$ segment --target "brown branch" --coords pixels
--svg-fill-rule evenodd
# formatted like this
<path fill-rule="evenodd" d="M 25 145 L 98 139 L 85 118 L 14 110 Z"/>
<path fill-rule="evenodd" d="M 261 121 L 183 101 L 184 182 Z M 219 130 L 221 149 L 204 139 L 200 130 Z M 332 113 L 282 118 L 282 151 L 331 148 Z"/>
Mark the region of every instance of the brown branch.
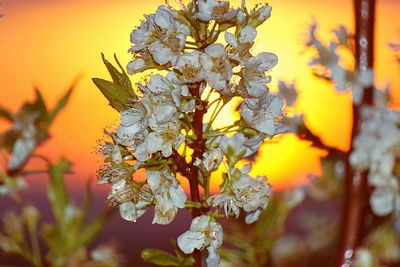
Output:
<path fill-rule="evenodd" d="M 327 157 L 333 157 L 337 159 L 345 159 L 347 155 L 347 153 L 346 152 L 333 147 L 327 145 L 323 142 L 319 136 L 314 134 L 306 125 L 302 125 L 304 126 L 299 129 L 298 135 L 301 140 L 304 140 L 312 142 L 312 147 L 328 151 L 328 153 Z"/>
<path fill-rule="evenodd" d="M 367 172 L 360 173 L 353 170 L 350 165 L 348 158 L 346 164 L 346 190 L 343 211 L 343 217 L 341 237 L 341 241 L 338 258 L 337 267 L 350 266 L 356 249 L 360 244 L 362 240 L 362 232 L 367 204 L 368 195 L 367 190 Z M 356 27 L 355 40 L 355 63 L 358 70 L 364 71 L 369 68 L 373 68 L 374 30 L 375 8 L 375 0 L 354 0 L 355 23 Z M 372 105 L 373 99 L 373 86 L 364 89 L 364 94 L 362 102 L 360 106 L 353 105 L 353 124 L 351 137 L 352 143 L 350 153 L 353 149 L 353 140 L 359 134 L 360 128 L 360 107 L 367 105 Z"/>
<path fill-rule="evenodd" d="M 201 83 L 196 83 L 189 86 L 190 92 L 195 99 L 195 111 L 193 115 L 193 127 L 194 133 L 196 137 L 192 145 L 193 150 L 192 159 L 190 165 L 190 173 L 188 177 L 189 181 L 192 201 L 197 202 L 201 202 L 198 177 L 199 177 L 199 168 L 193 164 L 196 158 L 201 158 L 205 150 L 205 141 L 206 141 L 203 137 L 203 119 L 204 115 L 207 111 L 207 102 L 201 100 L 200 89 Z M 192 255 L 195 260 L 193 267 L 202 267 L 204 251 L 195 250 Z M 199 216 L 203 213 L 201 208 L 192 208 L 192 217 L 194 218 Z"/>
<path fill-rule="evenodd" d="M 206 111 L 206 105 L 201 101 L 200 94 L 200 83 L 197 83 L 190 86 L 190 91 L 192 95 L 196 100 L 196 108 L 193 117 L 193 128 L 196 138 L 193 143 L 193 151 L 191 164 L 191 171 L 189 179 L 192 201 L 200 202 L 199 184 L 198 181 L 199 171 L 198 167 L 194 165 L 195 158 L 201 158 L 205 150 L 205 141 L 203 138 L 203 118 Z M 193 218 L 201 215 L 201 209 L 193 209 Z"/>
<path fill-rule="evenodd" d="M 191 178 L 192 166 L 191 164 L 187 163 L 184 157 L 179 154 L 176 150 L 173 150 L 171 157 L 173 160 L 178 170 L 178 172 L 184 176 L 189 179 Z"/>

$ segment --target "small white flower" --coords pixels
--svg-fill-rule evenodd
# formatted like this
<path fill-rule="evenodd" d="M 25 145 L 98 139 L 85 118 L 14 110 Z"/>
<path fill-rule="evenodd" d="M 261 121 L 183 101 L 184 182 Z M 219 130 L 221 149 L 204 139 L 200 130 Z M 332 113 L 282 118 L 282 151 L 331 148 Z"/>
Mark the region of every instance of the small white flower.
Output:
<path fill-rule="evenodd" d="M 111 190 L 108 197 L 108 201 L 111 206 L 119 206 L 120 215 L 125 220 L 134 222 L 147 211 L 151 203 L 153 198 L 148 189 L 142 188 L 139 194 L 135 194 L 134 190 L 134 186 L 132 182 L 128 182 L 125 180 L 120 180 L 112 184 Z"/>
<path fill-rule="evenodd" d="M 179 56 L 179 57 L 175 66 L 174 67 L 179 70 L 182 74 L 182 81 L 180 82 L 187 83 L 193 83 L 202 81 L 204 78 L 203 72 L 201 67 L 200 58 L 201 52 L 197 51 L 193 51 L 193 52 L 182 54 L 184 55 Z"/>
<path fill-rule="evenodd" d="M 142 58 L 138 58 L 129 62 L 127 66 L 127 70 L 128 74 L 133 74 L 137 73 L 146 69 L 146 64 L 144 59 Z"/>
<path fill-rule="evenodd" d="M 185 207 L 187 197 L 184 191 L 180 186 L 177 181 L 175 177 L 171 175 L 167 169 L 163 169 L 160 171 L 146 171 L 147 181 L 152 192 L 157 202 L 155 209 L 155 215 L 152 223 L 165 224 L 169 224 L 175 217 L 179 208 L 181 209 Z"/>
<path fill-rule="evenodd" d="M 240 8 L 236 16 L 236 22 L 240 25 L 246 24 L 245 23 L 246 21 L 246 17 L 243 10 L 241 9 Z"/>
<path fill-rule="evenodd" d="M 354 261 L 352 265 L 352 266 L 357 267 L 371 267 L 375 266 L 375 260 L 373 255 L 370 250 L 366 249 L 368 248 L 359 247 L 355 252 Z"/>
<path fill-rule="evenodd" d="M 180 116 L 177 112 L 177 108 L 184 112 L 189 112 L 193 110 L 195 103 L 194 98 L 191 98 L 187 85 L 180 81 L 174 72 L 169 72 L 167 76 L 165 77 L 159 74 L 152 75 L 146 87 L 139 83 L 137 85 L 147 96 L 147 107 L 156 118 L 158 123 L 165 123 L 173 120 Z"/>
<path fill-rule="evenodd" d="M 208 256 L 206 260 L 208 267 L 219 267 L 220 258 L 216 250 L 222 245 L 223 241 L 223 231 L 221 225 L 216 222 L 212 221 L 210 217 L 205 215 L 203 215 L 193 219 L 189 230 L 179 236 L 177 240 L 179 248 L 186 254 L 191 254 L 195 249 L 199 250 L 207 248 L 208 252 Z"/>
<path fill-rule="evenodd" d="M 251 10 L 249 16 L 249 22 L 248 20 L 249 25 L 254 26 L 252 27 L 257 27 L 266 21 L 271 15 L 272 7 L 267 4 L 264 5 L 260 7 L 261 8 Z"/>
<path fill-rule="evenodd" d="M 207 203 L 213 207 L 217 207 L 221 208 L 224 212 L 224 213 L 227 218 L 230 214 L 238 218 L 240 214 L 240 209 L 237 205 L 236 203 L 233 195 L 228 193 L 220 193 L 222 194 L 217 194 L 210 197 L 207 201 Z"/>
<path fill-rule="evenodd" d="M 149 153 L 154 153 L 161 150 L 163 157 L 169 157 L 172 153 L 173 149 L 178 149 L 184 141 L 185 137 L 181 131 L 179 122 L 174 123 L 172 122 L 152 127 L 153 132 L 150 132 L 146 138 L 145 143 L 146 141 L 146 151 Z"/>
<path fill-rule="evenodd" d="M 247 25 L 242 29 L 240 30 L 239 37 L 238 39 L 239 43 L 249 43 L 254 42 L 255 39 L 257 35 L 257 32 L 255 28 L 251 26 Z"/>
<path fill-rule="evenodd" d="M 5 176 L 5 174 L 3 174 L 3 170 L 0 170 L 0 177 L 2 178 L 3 184 L 0 185 L 0 197 L 3 196 L 8 196 L 14 194 L 14 193 L 22 191 L 28 188 L 28 185 L 25 180 L 22 176 L 12 177 Z"/>
<path fill-rule="evenodd" d="M 271 137 L 279 133 L 278 131 L 280 124 L 280 119 L 282 115 L 283 102 L 281 97 L 267 93 L 258 99 L 254 98 L 249 98 L 245 100 L 241 106 L 241 110 L 240 112 L 243 119 L 253 128 Z"/>
<path fill-rule="evenodd" d="M 201 54 L 200 59 L 205 77 L 208 84 L 212 87 L 221 92 L 226 92 L 228 89 L 228 85 L 233 73 L 232 71 L 232 67 L 228 59 L 228 57 L 224 47 L 222 44 L 211 44 L 205 49 L 205 53 Z"/>
<path fill-rule="evenodd" d="M 273 68 L 278 62 L 277 55 L 270 53 L 261 53 L 254 57 L 248 58 L 242 62 L 243 66 L 241 73 L 241 80 L 238 88 L 244 88 L 251 97 L 260 97 L 268 92 L 267 84 L 271 82 L 271 77 L 266 75 L 265 73 Z"/>
<path fill-rule="evenodd" d="M 131 42 L 135 45 L 129 50 L 136 52 L 145 53 L 146 49 L 148 49 L 153 57 L 154 61 L 159 64 L 166 64 L 170 62 L 174 65 L 179 55 L 183 50 L 186 38 L 189 35 L 190 31 L 188 27 L 178 21 L 178 14 L 170 8 L 166 6 L 161 6 L 157 9 L 156 14 L 146 15 L 146 21 L 142 22 L 140 27 L 131 33 Z M 133 64 L 132 68 L 134 69 L 138 66 Z M 144 62 L 139 62 L 135 64 L 141 64 Z"/>
<path fill-rule="evenodd" d="M 283 97 L 287 106 L 293 106 L 296 100 L 298 95 L 294 83 L 290 84 L 286 83 L 283 81 L 279 81 L 278 86 L 280 95 Z"/>
<path fill-rule="evenodd" d="M 267 20 L 271 15 L 272 7 L 268 5 L 266 5 L 262 7 L 258 10 L 258 16 L 259 14 L 258 19 L 261 20 Z"/>
<path fill-rule="evenodd" d="M 388 215 L 393 212 L 395 208 L 396 200 L 399 196 L 398 195 L 392 188 L 388 187 L 377 187 L 373 192 L 370 197 L 370 202 L 371 208 L 374 213 L 375 214 L 379 216 L 384 216 Z"/>
<path fill-rule="evenodd" d="M 239 37 L 237 37 L 231 33 L 227 31 L 225 33 L 225 40 L 232 48 L 230 52 L 229 51 L 229 56 L 231 59 L 242 63 L 252 57 L 251 53 L 249 51 L 252 46 L 255 39 L 257 35 L 257 32 L 255 28 L 251 26 L 245 26 L 239 33 Z"/>
<path fill-rule="evenodd" d="M 310 25 L 310 34 L 309 39 L 307 43 L 307 46 L 314 47 L 318 54 L 316 57 L 311 60 L 309 64 L 310 66 L 314 66 L 321 65 L 330 69 L 332 69 L 338 66 L 339 57 L 336 53 L 337 47 L 338 49 L 338 44 L 333 42 L 330 43 L 328 47 L 324 46 L 318 39 L 316 36 L 317 25 L 318 24 L 314 23 Z"/>
<path fill-rule="evenodd" d="M 168 62 L 172 62 L 173 66 L 176 62 L 178 56 L 171 48 L 164 45 L 164 44 L 157 40 L 158 41 L 153 42 L 150 47 L 150 51 L 153 57 L 155 62 L 162 65 L 168 63 Z M 176 47 L 174 48 L 180 48 L 178 47 L 180 46 Z"/>
<path fill-rule="evenodd" d="M 219 146 L 227 157 L 230 158 L 241 159 L 241 158 L 250 156 L 258 151 L 259 148 L 265 138 L 262 134 L 257 135 L 251 138 L 247 138 L 244 134 L 239 132 L 240 133 L 236 133 L 231 137 L 223 136 L 219 141 Z"/>
<path fill-rule="evenodd" d="M 262 210 L 266 208 L 268 204 L 271 187 L 266 181 L 266 177 L 259 176 L 255 179 L 246 174 L 240 176 L 240 178 L 231 185 L 231 189 L 235 196 L 235 201 L 238 206 L 248 213 L 246 217 L 246 223 L 250 224 L 258 220 Z"/>
<path fill-rule="evenodd" d="M 119 165 L 112 164 L 108 163 L 109 164 L 102 165 L 97 171 L 97 185 L 109 183 L 114 184 L 121 180 L 127 180 L 131 179 L 132 175 L 132 173 L 128 170 L 124 168 L 119 167 Z"/>
<path fill-rule="evenodd" d="M 400 131 L 399 127 L 400 117 L 400 113 L 388 110 L 385 106 L 379 106 L 375 108 L 364 108 L 361 113 L 363 122 L 359 135 L 354 139 L 353 144 L 354 149 L 350 156 L 350 163 L 356 170 L 360 171 L 369 170 L 368 175 L 368 183 L 376 188 L 371 196 L 370 201 L 371 206 L 374 213 L 379 216 L 385 216 L 394 211 L 398 212 L 400 208 L 398 205 L 399 191 L 399 185 L 397 179 L 394 175 L 395 167 L 398 163 L 398 159 L 400 155 Z"/>
<path fill-rule="evenodd" d="M 194 15 L 201 20 L 207 22 L 211 20 L 216 20 L 220 22 L 233 19 L 237 14 L 239 10 L 233 9 L 232 10 L 229 6 L 229 1 L 213 0 L 200 0 L 196 3 L 198 3 L 199 12 L 198 12 Z"/>
<path fill-rule="evenodd" d="M 20 137 L 16 141 L 12 149 L 11 158 L 8 163 L 8 170 L 15 170 L 21 167 L 28 159 L 32 153 L 37 144 L 36 137 L 37 130 L 34 122 L 39 114 L 33 112 L 33 114 L 28 115 L 27 118 L 23 118 L 20 122 L 17 118 L 12 127 L 12 130 L 20 133 Z"/>
<path fill-rule="evenodd" d="M 339 66 L 331 67 L 331 78 L 334 83 L 337 90 L 341 91 L 349 89 L 352 89 L 353 95 L 353 102 L 357 104 L 361 102 L 363 95 L 364 88 L 368 87 L 368 86 L 372 85 L 373 79 L 373 71 L 370 69 L 363 71 L 349 71 Z"/>
<path fill-rule="evenodd" d="M 212 149 L 203 153 L 202 158 L 203 159 L 198 159 L 197 157 L 194 163 L 194 164 L 200 168 L 202 170 L 208 173 L 210 173 L 218 169 L 223 159 L 223 152 L 219 149 Z"/>

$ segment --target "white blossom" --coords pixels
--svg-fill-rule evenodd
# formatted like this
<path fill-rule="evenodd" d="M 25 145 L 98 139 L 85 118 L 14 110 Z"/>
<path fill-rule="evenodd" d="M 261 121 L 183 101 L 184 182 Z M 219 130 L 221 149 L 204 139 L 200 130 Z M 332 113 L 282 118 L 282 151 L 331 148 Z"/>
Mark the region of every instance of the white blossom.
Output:
<path fill-rule="evenodd" d="M 208 256 L 206 260 L 208 267 L 218 267 L 220 262 L 220 257 L 217 252 L 217 249 L 222 245 L 223 241 L 223 231 L 221 225 L 216 222 L 212 221 L 210 217 L 205 215 L 203 215 L 193 219 L 189 230 L 179 236 L 177 240 L 179 248 L 186 254 L 191 254 L 195 249 L 199 250 L 207 248 L 208 252 Z"/>
<path fill-rule="evenodd" d="M 143 58 L 138 58 L 131 61 L 127 64 L 127 70 L 128 74 L 134 74 L 138 72 L 142 71 L 146 69 L 146 63 Z"/>
<path fill-rule="evenodd" d="M 114 184 L 121 180 L 128 180 L 132 178 L 132 173 L 128 170 L 125 168 L 120 167 L 120 165 L 118 165 L 109 163 L 100 167 L 97 171 L 97 184 L 104 184 L 109 183 Z"/>
<path fill-rule="evenodd" d="M 336 66 L 331 68 L 331 78 L 334 83 L 337 90 L 341 91 L 349 89 L 352 89 L 353 97 L 353 102 L 357 104 L 361 103 L 363 95 L 363 89 L 371 85 L 373 81 L 373 72 L 370 68 L 364 71 L 361 70 L 359 71 L 352 71 L 346 70 L 340 66 Z"/>
<path fill-rule="evenodd" d="M 116 132 L 116 138 L 119 143 L 123 145 L 129 146 L 133 146 L 138 144 L 142 138 L 144 132 L 147 126 L 147 115 L 148 111 L 145 106 L 141 103 L 137 103 L 136 105 L 129 109 L 122 111 L 120 114 L 121 119 L 120 124 Z"/>
<path fill-rule="evenodd" d="M 223 158 L 223 153 L 220 149 L 216 148 L 218 149 L 212 149 L 205 152 L 203 154 L 201 159 L 196 158 L 194 164 L 195 165 L 197 166 L 202 170 L 208 173 L 210 173 L 218 169 L 218 168 L 222 162 Z"/>
<path fill-rule="evenodd" d="M 259 98 L 248 98 L 242 103 L 240 112 L 243 119 L 253 128 L 271 137 L 287 130 L 280 122 L 282 115 L 283 102 L 281 97 L 267 93 Z"/>
<path fill-rule="evenodd" d="M 182 54 L 184 55 L 179 56 L 176 64 L 174 67 L 182 73 L 182 77 L 181 78 L 183 83 L 193 83 L 203 81 L 204 77 L 203 71 L 201 67 L 200 58 L 201 52 L 197 51 L 191 51 L 193 52 Z"/>
<path fill-rule="evenodd" d="M 148 49 L 153 57 L 154 61 L 159 64 L 165 64 L 170 62 L 174 65 L 179 55 L 183 50 L 186 39 L 190 32 L 187 26 L 178 21 L 178 17 L 177 13 L 166 6 L 160 6 L 157 10 L 155 14 L 147 15 L 145 16 L 146 20 L 141 23 L 140 27 L 135 30 L 131 33 L 131 42 L 134 44 L 130 51 L 139 52 Z"/>
<path fill-rule="evenodd" d="M 136 222 L 136 220 L 146 212 L 148 208 L 152 201 L 152 196 L 147 189 L 142 189 L 139 194 L 135 194 L 134 189 L 134 184 L 125 180 L 120 180 L 112 184 L 111 190 L 108 197 L 108 200 L 111 206 L 119 206 L 119 209 L 121 217 L 126 220 Z"/>
<path fill-rule="evenodd" d="M 213 207 L 217 207 L 221 208 L 224 212 L 224 213 L 227 218 L 230 214 L 231 215 L 235 216 L 235 218 L 238 218 L 240 214 L 240 209 L 235 200 L 234 195 L 224 192 L 223 193 L 212 195 L 207 201 L 208 204 Z"/>
<path fill-rule="evenodd" d="M 248 25 L 241 29 L 238 37 L 231 33 L 227 31 L 225 33 L 225 40 L 232 48 L 228 56 L 232 59 L 242 63 L 247 60 L 251 57 L 251 53 L 249 51 L 254 42 L 257 35 L 257 30 L 253 27 Z"/>
<path fill-rule="evenodd" d="M 265 138 L 263 134 L 256 135 L 251 138 L 247 138 L 243 133 L 239 132 L 230 137 L 222 136 L 219 141 L 219 146 L 228 158 L 235 158 L 239 159 L 241 158 L 250 156 L 257 152 L 262 143 Z"/>
<path fill-rule="evenodd" d="M 360 132 L 353 142 L 354 149 L 350 156 L 350 162 L 355 169 L 359 171 L 369 170 L 368 175 L 368 183 L 376 188 L 371 196 L 370 201 L 371 206 L 374 213 L 379 216 L 384 216 L 396 211 L 397 214 L 400 210 L 398 203 L 399 195 L 399 186 L 395 171 L 396 164 L 400 155 L 400 131 L 399 127 L 400 119 L 400 113 L 393 111 L 387 110 L 385 106 L 379 106 L 375 108 L 363 108 L 362 115 L 363 124 Z"/>
<path fill-rule="evenodd" d="M 207 22 L 211 20 L 216 20 L 220 22 L 233 19 L 237 15 L 238 11 L 239 10 L 230 8 L 230 6 L 229 1 L 213 0 L 198 0 L 197 2 L 199 11 L 195 14 L 197 18 L 198 18 L 203 21 Z"/>
<path fill-rule="evenodd" d="M 154 153 L 161 150 L 163 157 L 169 157 L 172 153 L 173 149 L 178 149 L 184 141 L 185 137 L 181 131 L 180 124 L 176 122 L 170 122 L 161 125 L 153 126 L 152 130 L 146 138 L 146 151 L 149 153 Z"/>
<path fill-rule="evenodd" d="M 271 15 L 272 7 L 268 5 L 266 5 L 262 7 L 258 10 L 258 19 L 263 21 L 268 19 Z"/>
<path fill-rule="evenodd" d="M 232 183 L 231 188 L 233 193 L 235 197 L 235 203 L 244 210 L 247 214 L 246 219 L 246 223 L 250 224 L 258 220 L 262 210 L 266 208 L 268 204 L 271 187 L 266 181 L 266 177 L 259 176 L 255 179 L 251 177 L 247 174 L 242 174 L 238 180 Z"/>
<path fill-rule="evenodd" d="M 19 192 L 28 188 L 28 184 L 22 176 L 12 177 L 4 176 L 6 175 L 2 173 L 2 170 L 0 170 L 0 178 L 1 176 L 3 182 L 0 186 L 0 197 L 2 196 L 6 196 L 11 195 L 17 192 Z"/>
<path fill-rule="evenodd" d="M 354 261 L 352 265 L 352 266 L 357 267 L 371 267 L 376 266 L 374 257 L 370 250 L 367 250 L 369 249 L 363 247 L 359 247 L 355 252 Z"/>
<path fill-rule="evenodd" d="M 278 85 L 279 91 L 280 94 L 285 101 L 286 105 L 289 106 L 293 106 L 297 98 L 298 94 L 294 83 L 290 84 L 283 81 L 279 81 Z"/>
<path fill-rule="evenodd" d="M 12 131 L 20 132 L 20 137 L 16 141 L 12 149 L 12 154 L 11 158 L 8 163 L 8 170 L 14 170 L 19 168 L 26 162 L 33 151 L 37 144 L 36 138 L 37 130 L 34 122 L 39 114 L 34 113 L 29 115 L 25 118 L 20 121 L 19 120 L 15 121 L 12 127 Z"/>
<path fill-rule="evenodd" d="M 228 85 L 233 73 L 232 71 L 232 67 L 228 59 L 228 57 L 224 47 L 222 44 L 211 44 L 205 49 L 205 53 L 201 54 L 200 59 L 202 66 L 204 74 L 206 80 L 209 85 L 222 93 L 226 92 L 228 89 Z"/>
<path fill-rule="evenodd" d="M 351 50 L 351 47 L 348 42 L 349 37 L 347 32 L 344 27 L 340 27 L 335 32 L 337 39 L 336 41 L 330 42 L 329 46 L 326 46 L 321 43 L 316 36 L 317 23 L 311 24 L 309 40 L 307 45 L 314 47 L 317 52 L 317 56 L 309 63 L 312 66 L 323 67 L 322 73 L 317 73 L 320 75 L 331 80 L 334 84 L 336 89 L 340 91 L 351 89 L 353 94 L 353 102 L 356 104 L 360 104 L 363 97 L 364 88 L 372 85 L 373 81 L 373 71 L 370 69 L 361 70 L 353 69 L 346 69 L 339 65 L 339 57 L 337 53 L 338 48 L 343 47 Z"/>
<path fill-rule="evenodd" d="M 239 86 L 240 88 L 244 88 L 251 97 L 260 97 L 265 94 L 268 90 L 267 84 L 271 82 L 271 77 L 266 75 L 265 73 L 273 68 L 278 62 L 277 56 L 274 54 L 265 52 L 249 58 L 243 61 L 243 67 L 241 71 L 241 80 Z"/>
<path fill-rule="evenodd" d="M 147 171 L 146 174 L 148 183 L 151 190 L 154 195 L 156 201 L 155 214 L 153 221 L 153 223 L 164 224 L 169 224 L 175 217 L 179 208 L 181 209 L 185 207 L 187 197 L 184 191 L 180 186 L 177 181 L 175 177 L 171 175 L 167 169 L 163 169 L 160 171 Z"/>

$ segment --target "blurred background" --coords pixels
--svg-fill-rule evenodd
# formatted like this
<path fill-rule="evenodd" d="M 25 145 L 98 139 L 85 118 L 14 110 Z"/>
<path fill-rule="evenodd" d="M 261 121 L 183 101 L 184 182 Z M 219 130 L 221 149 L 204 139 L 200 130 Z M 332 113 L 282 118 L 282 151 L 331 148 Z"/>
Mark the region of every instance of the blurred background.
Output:
<path fill-rule="evenodd" d="M 95 87 L 91 81 L 93 77 L 109 78 L 99 54 L 103 52 L 110 59 L 114 52 L 125 66 L 132 57 L 127 51 L 130 47 L 129 34 L 139 23 L 144 14 L 153 13 L 157 6 L 165 2 L 160 0 L 145 1 L 137 0 L 2 0 L 0 7 L 0 13 L 5 15 L 0 20 L 0 104 L 15 112 L 25 100 L 33 99 L 33 86 L 40 88 L 47 101 L 52 105 L 79 75 L 80 80 L 67 108 L 58 118 L 51 131 L 53 137 L 40 148 L 40 152 L 55 160 L 64 155 L 74 162 L 74 174 L 68 176 L 67 183 L 69 190 L 79 203 L 87 179 L 95 180 L 96 170 L 102 159 L 95 153 L 96 141 L 103 137 L 103 128 L 118 125 L 119 114 L 108 106 L 108 102 Z M 295 110 L 305 114 L 305 124 L 327 144 L 346 151 L 349 146 L 349 132 L 351 124 L 351 102 L 349 93 L 339 94 L 325 82 L 315 79 L 307 64 L 310 58 L 304 49 L 309 25 L 314 20 L 320 24 L 319 36 L 326 41 L 332 38 L 331 29 L 343 24 L 352 31 L 353 27 L 352 0 L 321 1 L 315 0 L 270 0 L 269 4 L 273 7 L 272 17 L 260 28 L 255 50 L 272 52 L 278 54 L 279 64 L 270 72 L 273 80 L 269 88 L 276 92 L 278 80 L 295 81 L 300 92 Z M 308 174 L 321 175 L 320 157 L 327 152 L 310 147 L 310 142 L 300 140 L 292 134 L 286 134 L 276 143 L 265 145 L 259 153 L 255 166 L 256 173 L 267 176 L 275 191 L 308 184 Z M 176 238 L 190 223 L 188 214 L 180 211 L 178 219 L 168 226 L 151 226 L 152 211 L 136 223 L 127 223 L 115 215 L 99 240 L 115 240 L 131 266 L 139 263 L 141 249 L 148 247 L 166 248 L 169 240 Z M 400 0 L 378 0 L 377 4 L 375 52 L 376 84 L 383 87 L 390 81 L 392 88 L 400 88 L 399 68 L 388 46 L 389 42 L 400 40 L 400 21 L 397 17 L 400 10 Z M 42 201 L 48 178 L 39 176 L 28 176 L 30 189 L 25 201 L 33 202 L 41 208 L 45 221 L 50 215 L 45 212 L 50 208 Z M 95 212 L 104 209 L 108 186 L 93 186 L 95 201 Z M 0 200 L 0 210 L 9 206 L 11 202 Z M 400 90 L 392 90 L 395 101 L 400 99 Z M 0 255 L 0 264 L 7 263 L 8 259 Z M 246 1 L 250 7 L 260 1 Z M 7 124 L 0 124 L 0 130 L 7 128 Z M 235 4 L 240 1 L 230 1 Z"/>

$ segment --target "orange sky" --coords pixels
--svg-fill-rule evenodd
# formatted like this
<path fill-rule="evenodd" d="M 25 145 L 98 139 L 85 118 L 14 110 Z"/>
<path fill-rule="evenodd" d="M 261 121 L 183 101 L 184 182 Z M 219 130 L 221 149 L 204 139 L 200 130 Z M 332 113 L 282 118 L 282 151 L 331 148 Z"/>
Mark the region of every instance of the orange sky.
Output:
<path fill-rule="evenodd" d="M 63 154 L 75 162 L 75 169 L 78 174 L 71 178 L 70 183 L 80 187 L 89 176 L 94 176 L 98 158 L 93 152 L 96 142 L 102 135 L 102 128 L 118 124 L 118 114 L 108 107 L 107 102 L 90 81 L 92 77 L 108 78 L 100 58 L 100 52 L 104 52 L 110 59 L 114 51 L 125 65 L 131 57 L 126 51 L 130 47 L 129 34 L 144 13 L 152 13 L 162 1 L 117 0 L 113 1 L 103 0 L 82 1 L 76 0 L 60 0 L 56 1 L 44 0 L 5 0 L 0 7 L 0 12 L 6 15 L 0 21 L 0 103 L 15 111 L 23 101 L 33 97 L 32 84 L 40 87 L 49 103 L 54 104 L 56 100 L 75 77 L 79 74 L 83 76 L 68 107 L 58 119 L 52 130 L 54 138 L 43 147 L 42 151 L 56 159 Z M 297 82 L 300 93 L 297 109 L 306 113 L 306 123 L 329 144 L 345 149 L 349 146 L 348 137 L 351 107 L 348 94 L 337 94 L 326 84 L 313 78 L 307 66 L 308 56 L 301 54 L 306 36 L 308 26 L 313 17 L 318 21 L 321 27 L 320 36 L 327 41 L 330 37 L 330 29 L 340 24 L 352 27 L 352 0 L 325 1 L 315 0 L 270 0 L 274 12 L 269 21 L 260 29 L 255 51 L 268 51 L 276 53 L 279 58 L 279 64 L 272 72 L 273 82 L 270 89 L 276 88 L 276 82 L 280 79 Z M 319 157 L 323 152 L 310 148 L 308 143 L 299 141 L 292 134 L 283 137 L 279 144 L 270 144 L 263 147 L 259 160 L 255 167 L 255 173 L 269 176 L 269 181 L 277 189 L 290 185 L 304 183 L 306 172 L 319 173 Z M 399 70 L 387 45 L 388 41 L 400 40 L 400 20 L 396 19 L 400 10 L 400 2 L 395 0 L 380 0 L 377 8 L 376 79 L 379 86 L 391 80 L 394 88 L 400 88 Z M 400 90 L 396 90 L 396 99 L 400 99 Z M 259 1 L 247 1 L 249 5 L 259 2 Z"/>

